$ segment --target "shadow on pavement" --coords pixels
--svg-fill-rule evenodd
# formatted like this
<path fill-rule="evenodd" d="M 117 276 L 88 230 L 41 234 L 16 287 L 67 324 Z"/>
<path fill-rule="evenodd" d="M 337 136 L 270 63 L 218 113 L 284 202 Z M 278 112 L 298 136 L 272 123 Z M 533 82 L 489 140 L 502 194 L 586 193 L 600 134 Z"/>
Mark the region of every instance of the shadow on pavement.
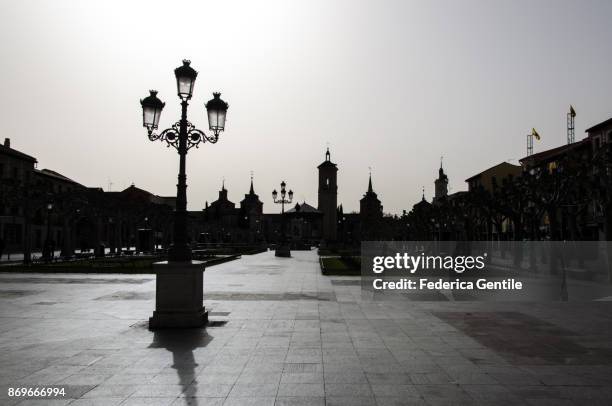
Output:
<path fill-rule="evenodd" d="M 197 365 L 194 355 L 194 350 L 197 348 L 205 347 L 212 341 L 213 337 L 208 334 L 205 329 L 195 329 L 162 330 L 154 332 L 153 341 L 148 348 L 163 348 L 171 352 L 173 356 L 173 361 L 172 368 L 176 370 L 183 393 L 185 397 L 189 398 L 189 405 L 198 405 L 196 396 L 197 388 L 193 383 L 195 378 Z"/>

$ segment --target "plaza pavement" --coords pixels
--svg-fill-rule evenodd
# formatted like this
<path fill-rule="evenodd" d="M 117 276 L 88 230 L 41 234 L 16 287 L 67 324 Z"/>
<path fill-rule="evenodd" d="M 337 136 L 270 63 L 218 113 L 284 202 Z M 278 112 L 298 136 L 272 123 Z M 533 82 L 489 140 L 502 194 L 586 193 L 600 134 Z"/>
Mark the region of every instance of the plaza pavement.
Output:
<path fill-rule="evenodd" d="M 159 332 L 148 332 L 146 322 L 154 307 L 154 275 L 38 274 L 2 274 L 0 281 L 0 405 L 118 405 L 131 406 L 200 405 L 469 405 L 537 404 L 548 405 L 612 405 L 612 303 L 493 304 L 449 302 L 372 301 L 362 295 L 358 277 L 321 276 L 316 252 L 293 252 L 293 258 L 275 258 L 270 251 L 209 268 L 205 274 L 205 304 L 210 313 L 211 325 L 205 329 Z M 8 387 L 46 387 L 66 387 L 66 398 L 25 399 L 7 396 Z"/>

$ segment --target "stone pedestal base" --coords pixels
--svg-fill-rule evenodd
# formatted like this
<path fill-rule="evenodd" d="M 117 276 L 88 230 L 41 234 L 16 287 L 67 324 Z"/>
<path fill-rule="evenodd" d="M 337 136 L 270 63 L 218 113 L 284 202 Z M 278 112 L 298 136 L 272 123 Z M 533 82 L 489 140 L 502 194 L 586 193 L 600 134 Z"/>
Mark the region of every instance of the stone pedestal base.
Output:
<path fill-rule="evenodd" d="M 152 264 L 156 277 L 156 308 L 149 320 L 149 329 L 176 328 L 191 328 L 204 326 L 208 321 L 208 314 L 203 305 L 203 280 L 204 266 L 202 261 L 178 262 L 169 262 L 165 261 Z"/>
<path fill-rule="evenodd" d="M 278 246 L 275 251 L 275 256 L 278 257 L 291 257 L 290 247 L 287 245 L 281 245 L 283 246 Z"/>

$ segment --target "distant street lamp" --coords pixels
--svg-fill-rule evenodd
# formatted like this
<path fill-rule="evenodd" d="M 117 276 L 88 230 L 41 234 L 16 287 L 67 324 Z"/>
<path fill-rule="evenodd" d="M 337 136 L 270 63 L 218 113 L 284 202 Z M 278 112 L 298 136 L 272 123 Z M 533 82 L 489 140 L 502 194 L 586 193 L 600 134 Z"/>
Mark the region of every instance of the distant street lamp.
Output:
<path fill-rule="evenodd" d="M 113 217 L 109 217 L 108 219 L 109 227 L 109 231 L 110 249 L 109 253 L 113 255 L 117 255 L 116 236 L 115 221 Z"/>
<path fill-rule="evenodd" d="M 50 262 L 52 258 L 51 235 L 51 213 L 53 209 L 53 203 L 48 203 L 46 207 L 47 211 L 47 221 L 46 219 L 47 225 L 46 236 L 43 249 L 43 257 L 45 262 Z"/>
<path fill-rule="evenodd" d="M 290 249 L 286 237 L 286 224 L 284 206 L 285 204 L 289 204 L 292 202 L 293 194 L 293 190 L 286 191 L 286 184 L 284 180 L 281 183 L 280 199 L 277 198 L 279 194 L 276 189 L 273 190 L 272 195 L 274 203 L 281 204 L 281 238 L 280 245 L 278 245 L 275 252 L 275 256 L 282 257 L 290 257 Z"/>
<path fill-rule="evenodd" d="M 184 60 L 183 65 L 175 69 L 178 92 L 182 109 L 181 119 L 170 128 L 164 130 L 158 134 L 153 131 L 158 128 L 160 116 L 165 104 L 157 96 L 157 91 L 151 90 L 150 95 L 140 101 L 143 111 L 143 126 L 147 128 L 148 136 L 151 141 L 164 141 L 178 151 L 180 159 L 177 189 L 176 208 L 174 214 L 174 241 L 168 252 L 169 261 L 184 262 L 191 260 L 191 251 L 187 239 L 186 156 L 189 149 L 195 147 L 204 142 L 217 143 L 220 132 L 224 131 L 226 115 L 229 105 L 221 99 L 218 92 L 213 93 L 213 98 L 206 103 L 206 107 L 211 135 L 207 135 L 187 120 L 187 112 L 188 102 L 191 98 L 197 73 L 190 65 L 190 61 Z"/>
<path fill-rule="evenodd" d="M 179 152 L 179 170 L 177 188 L 176 207 L 174 213 L 174 225 L 173 242 L 168 251 L 168 263 L 157 263 L 157 280 L 156 310 L 149 324 L 150 328 L 167 327 L 188 327 L 201 326 L 207 322 L 207 314 L 202 306 L 203 264 L 197 261 L 191 261 L 192 255 L 188 240 L 187 224 L 186 169 L 186 156 L 189 149 L 205 142 L 216 143 L 220 133 L 224 130 L 228 104 L 220 98 L 221 94 L 217 92 L 213 93 L 213 98 L 206 103 L 209 128 L 212 134 L 207 135 L 187 120 L 188 102 L 191 98 L 197 73 L 190 65 L 190 60 L 183 60 L 183 65 L 174 70 L 177 83 L 177 92 L 181 102 L 182 111 L 180 120 L 158 134 L 153 131 L 158 128 L 160 116 L 165 104 L 157 96 L 157 91 L 151 90 L 150 95 L 140 101 L 143 113 L 143 126 L 147 129 L 149 140 L 154 141 L 164 141 Z M 199 287 L 194 290 L 194 285 Z"/>

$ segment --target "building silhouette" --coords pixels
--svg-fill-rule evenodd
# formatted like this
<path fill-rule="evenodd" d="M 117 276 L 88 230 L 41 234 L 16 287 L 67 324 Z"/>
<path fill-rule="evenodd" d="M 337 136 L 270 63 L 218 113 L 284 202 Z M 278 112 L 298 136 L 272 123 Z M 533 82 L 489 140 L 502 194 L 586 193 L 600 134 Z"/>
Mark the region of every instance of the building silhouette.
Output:
<path fill-rule="evenodd" d="M 259 240 L 262 236 L 263 228 L 263 202 L 260 201 L 259 196 L 254 192 L 253 178 L 251 175 L 251 180 L 249 192 L 240 203 L 240 214 L 239 223 L 245 228 L 249 229 L 251 232 L 249 236 L 251 241 Z"/>
<path fill-rule="evenodd" d="M 153 244 L 162 246 L 171 240 L 171 214 L 176 198 L 159 196 L 138 188 L 133 185 L 120 192 L 106 192 L 97 187 L 87 187 L 53 170 L 36 168 L 37 159 L 11 148 L 10 140 L 6 139 L 0 147 L 0 237 L 5 243 L 4 254 L 22 254 L 25 261 L 40 259 L 41 252 L 49 245 L 51 250 L 58 252 L 60 256 L 68 258 L 79 255 L 118 253 L 123 249 L 127 251 L 137 248 L 143 230 L 150 230 L 146 233 L 149 249 L 153 249 Z"/>
<path fill-rule="evenodd" d="M 1 189 L 0 235 L 10 252 L 41 251 L 49 229 L 49 237 L 64 257 L 72 257 L 79 251 L 99 255 L 153 250 L 167 247 L 172 240 L 172 210 L 176 204 L 175 197 L 160 196 L 132 185 L 121 191 L 106 191 L 98 187 L 87 187 L 53 170 L 35 168 L 37 159 L 11 148 L 8 138 L 0 148 L 0 183 Z M 318 165 L 318 207 L 303 201 L 287 209 L 287 237 L 294 247 L 308 247 L 324 241 L 331 247 L 342 245 L 357 246 L 362 239 L 379 239 L 385 236 L 382 205 L 373 189 L 371 175 L 368 184 L 368 188 L 360 202 L 360 212 L 345 213 L 338 203 L 337 164 L 331 161 L 330 151 L 326 149 L 324 161 Z M 224 180 L 216 198 L 202 209 L 189 211 L 188 232 L 191 243 L 214 243 L 245 244 L 278 243 L 281 234 L 282 216 L 277 213 L 264 213 L 263 203 L 255 191 L 254 182 L 251 176 L 250 187 L 238 206 L 231 200 Z M 46 209 L 48 203 L 54 203 L 51 215 Z"/>
<path fill-rule="evenodd" d="M 414 239 L 419 240 L 516 240 L 527 239 L 612 240 L 612 179 L 609 168 L 612 155 L 612 118 L 587 129 L 587 138 L 521 158 L 517 166 L 504 161 L 466 179 L 467 190 L 449 194 L 449 178 L 441 163 L 434 184 L 434 195 L 430 203 L 424 197 L 401 216 L 385 215 L 370 174 L 366 191 L 360 200 L 358 212 L 346 213 L 338 200 L 338 165 L 332 161 L 329 149 L 325 150 L 325 160 L 318 165 L 318 201 L 316 207 L 303 201 L 286 210 L 287 236 L 292 246 L 306 248 L 324 242 L 329 250 L 357 247 L 361 241 Z M 103 255 L 166 248 L 172 240 L 172 210 L 175 205 L 175 197 L 160 196 L 132 185 L 115 193 L 98 187 L 88 187 L 52 169 L 37 169 L 37 159 L 13 148 L 8 137 L 0 147 L 0 237 L 5 252 L 40 255 L 42 247 L 50 241 L 55 251 L 68 258 L 87 252 Z M 258 245 L 279 243 L 283 216 L 277 213 L 265 213 L 251 176 L 250 186 L 238 206 L 231 201 L 224 181 L 216 199 L 202 209 L 188 212 L 190 243 Z"/>
<path fill-rule="evenodd" d="M 377 240 L 381 238 L 382 231 L 383 208 L 381 203 L 373 189 L 371 173 L 370 172 L 368 183 L 368 189 L 360 201 L 360 216 L 361 230 L 360 234 L 361 240 Z"/>
<path fill-rule="evenodd" d="M 287 237 L 292 244 L 294 248 L 310 248 L 310 246 L 318 244 L 321 240 L 321 230 L 324 218 L 324 214 L 320 211 L 306 202 L 296 203 L 294 207 L 286 211 L 287 219 Z"/>
<path fill-rule="evenodd" d="M 488 192 L 492 192 L 495 186 L 500 185 L 506 179 L 520 176 L 523 170 L 521 166 L 511 164 L 507 162 L 502 162 L 474 175 L 465 180 L 468 185 L 468 191 L 472 191 L 481 188 Z"/>
<path fill-rule="evenodd" d="M 240 240 L 249 240 L 244 231 L 248 229 L 248 211 L 253 211 L 253 221 L 257 221 L 257 212 L 259 208 L 257 203 L 258 199 L 251 182 L 251 191 L 247 194 L 241 203 L 240 208 L 237 208 L 235 203 L 229 200 L 228 195 L 228 191 L 225 186 L 225 181 L 223 181 L 222 186 L 218 193 L 218 198 L 211 203 L 206 202 L 205 208 L 201 212 L 195 211 L 189 211 L 191 220 L 189 232 L 192 240 L 204 243 L 213 242 L 215 243 L 222 242 L 228 243 Z"/>

